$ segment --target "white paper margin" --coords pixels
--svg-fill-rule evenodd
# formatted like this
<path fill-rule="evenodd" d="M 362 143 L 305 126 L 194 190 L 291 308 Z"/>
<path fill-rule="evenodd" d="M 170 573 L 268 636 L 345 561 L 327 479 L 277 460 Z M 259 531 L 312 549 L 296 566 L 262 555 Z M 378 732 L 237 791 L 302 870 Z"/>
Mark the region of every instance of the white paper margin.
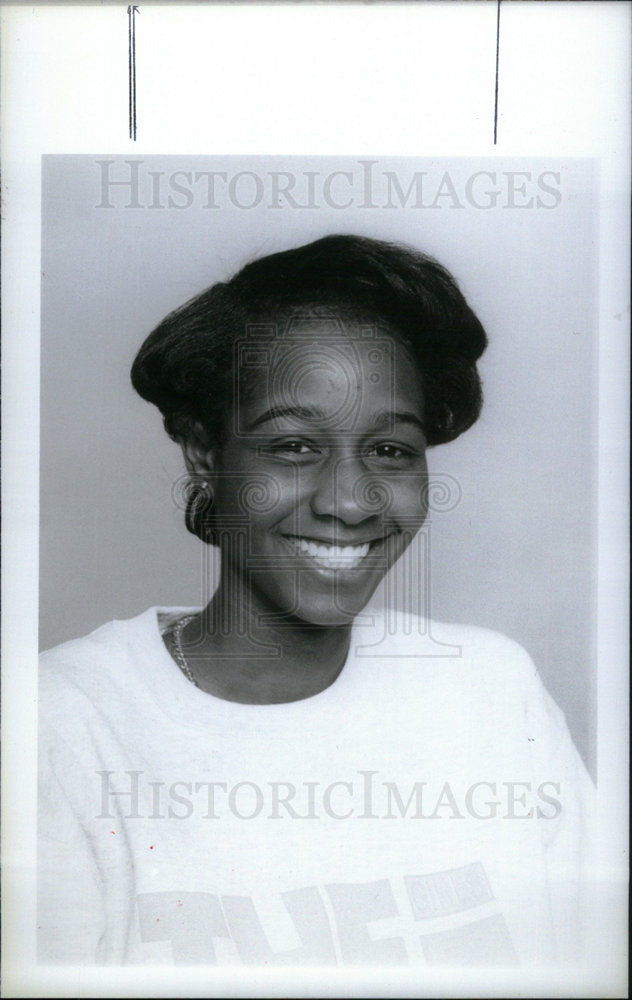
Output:
<path fill-rule="evenodd" d="M 3 638 L 4 992 L 14 996 L 205 996 L 212 993 L 236 996 L 625 996 L 625 887 L 621 882 L 627 863 L 627 572 L 628 339 L 617 316 L 628 317 L 629 4 L 616 2 L 502 3 L 499 141 L 491 146 L 496 5 L 490 2 L 389 4 L 140 4 L 138 73 L 139 137 L 135 144 L 127 139 L 127 16 L 124 4 L 3 5 L 3 173 L 4 177 L 3 314 L 3 493 L 4 561 Z M 313 975 L 290 970 L 216 975 L 210 988 L 208 970 L 37 968 L 34 959 L 35 799 L 38 479 L 40 204 L 40 157 L 42 153 L 216 152 L 436 155 L 550 155 L 599 157 L 601 178 L 600 245 L 598 738 L 602 876 L 611 893 L 603 918 L 610 922 L 612 949 L 592 978 L 563 971 L 511 974 L 427 972 L 421 985 L 403 972 Z"/>

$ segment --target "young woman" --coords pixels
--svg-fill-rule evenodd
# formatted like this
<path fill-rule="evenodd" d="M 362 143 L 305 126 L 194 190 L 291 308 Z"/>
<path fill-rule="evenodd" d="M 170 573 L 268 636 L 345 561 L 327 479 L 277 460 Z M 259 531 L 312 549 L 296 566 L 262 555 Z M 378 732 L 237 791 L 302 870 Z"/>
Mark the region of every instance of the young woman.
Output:
<path fill-rule="evenodd" d="M 453 440 L 477 420 L 482 400 L 476 363 L 487 343 L 484 331 L 447 270 L 416 250 L 353 236 L 333 236 L 249 263 L 227 283 L 215 285 L 167 317 L 142 345 L 131 372 L 136 390 L 161 409 L 168 434 L 181 446 L 188 473 L 184 490 L 187 526 L 207 545 L 219 548 L 220 582 L 204 608 L 152 608 L 133 620 L 116 621 L 44 655 L 41 688 L 41 784 L 40 960 L 55 962 L 295 965 L 507 965 L 577 961 L 581 947 L 581 869 L 588 781 L 560 712 L 546 693 L 526 652 L 502 635 L 476 627 L 445 625 L 390 609 L 365 612 L 376 587 L 422 529 L 431 496 L 425 449 Z"/>

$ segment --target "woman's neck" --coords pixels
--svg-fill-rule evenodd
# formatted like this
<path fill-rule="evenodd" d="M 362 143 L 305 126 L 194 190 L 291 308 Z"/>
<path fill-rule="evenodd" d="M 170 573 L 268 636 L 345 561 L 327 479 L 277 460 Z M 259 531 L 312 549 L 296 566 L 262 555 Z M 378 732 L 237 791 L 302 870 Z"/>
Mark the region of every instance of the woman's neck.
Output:
<path fill-rule="evenodd" d="M 219 584 L 217 592 L 204 610 L 183 629 L 181 637 L 182 650 L 196 683 L 200 689 L 226 700 L 246 704 L 274 704 L 301 700 L 322 692 L 335 681 L 344 666 L 350 644 L 351 624 L 324 626 L 310 624 L 263 607 L 253 596 Z"/>

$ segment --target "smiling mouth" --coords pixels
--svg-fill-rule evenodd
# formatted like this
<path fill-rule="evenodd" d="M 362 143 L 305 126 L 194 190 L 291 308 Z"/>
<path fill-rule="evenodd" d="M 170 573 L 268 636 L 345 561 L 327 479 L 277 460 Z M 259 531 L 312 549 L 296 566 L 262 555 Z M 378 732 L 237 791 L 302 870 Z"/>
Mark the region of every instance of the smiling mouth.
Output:
<path fill-rule="evenodd" d="M 372 547 L 381 541 L 382 538 L 356 545 L 349 545 L 343 546 L 328 544 L 297 536 L 285 536 L 301 556 L 306 556 L 317 566 L 324 569 L 354 569 L 360 566 Z"/>

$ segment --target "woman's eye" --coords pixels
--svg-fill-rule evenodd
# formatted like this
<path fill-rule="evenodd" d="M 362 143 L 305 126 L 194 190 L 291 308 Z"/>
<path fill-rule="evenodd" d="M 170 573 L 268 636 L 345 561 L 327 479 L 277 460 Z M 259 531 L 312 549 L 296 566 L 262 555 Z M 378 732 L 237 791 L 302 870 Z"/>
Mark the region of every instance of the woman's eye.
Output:
<path fill-rule="evenodd" d="M 413 457 L 410 451 L 392 443 L 383 443 L 372 446 L 368 454 L 373 457 L 392 459 L 400 459 Z"/>
<path fill-rule="evenodd" d="M 283 441 L 273 441 L 264 446 L 262 450 L 269 455 L 284 458 L 316 458 L 328 450 L 316 442 L 302 439 L 288 439 Z M 361 452 L 365 458 L 393 462 L 405 462 L 414 459 L 416 452 L 412 449 L 390 442 L 382 442 L 368 447 Z"/>
<path fill-rule="evenodd" d="M 302 455 L 315 454 L 318 450 L 315 446 L 300 440 L 289 440 L 282 442 L 276 443 L 270 446 L 268 450 L 277 454 Z"/>

